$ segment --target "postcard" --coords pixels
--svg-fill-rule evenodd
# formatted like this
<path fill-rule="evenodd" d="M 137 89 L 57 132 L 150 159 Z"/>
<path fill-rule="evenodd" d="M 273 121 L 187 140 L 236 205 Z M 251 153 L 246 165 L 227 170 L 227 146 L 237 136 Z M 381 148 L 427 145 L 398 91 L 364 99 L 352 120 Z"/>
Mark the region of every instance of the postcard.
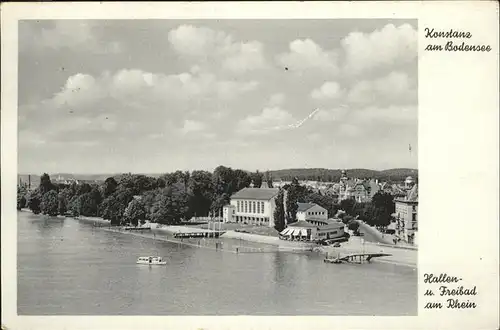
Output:
<path fill-rule="evenodd" d="M 497 329 L 499 325 L 499 184 L 498 2 L 327 2 L 27 3 L 2 4 L 2 329 Z"/>

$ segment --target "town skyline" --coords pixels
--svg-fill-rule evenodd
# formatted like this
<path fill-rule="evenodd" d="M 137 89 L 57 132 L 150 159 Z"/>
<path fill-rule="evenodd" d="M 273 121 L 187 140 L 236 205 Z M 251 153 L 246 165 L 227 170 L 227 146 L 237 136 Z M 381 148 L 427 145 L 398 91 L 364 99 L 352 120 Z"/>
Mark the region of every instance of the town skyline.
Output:
<path fill-rule="evenodd" d="M 18 173 L 161 173 L 178 170 L 211 170 L 220 165 L 252 171 L 298 168 L 363 168 L 379 170 L 397 168 L 418 168 L 417 55 L 416 20 L 289 20 L 285 26 L 281 20 L 253 21 L 215 20 L 59 21 L 21 21 L 19 25 L 19 108 Z"/>

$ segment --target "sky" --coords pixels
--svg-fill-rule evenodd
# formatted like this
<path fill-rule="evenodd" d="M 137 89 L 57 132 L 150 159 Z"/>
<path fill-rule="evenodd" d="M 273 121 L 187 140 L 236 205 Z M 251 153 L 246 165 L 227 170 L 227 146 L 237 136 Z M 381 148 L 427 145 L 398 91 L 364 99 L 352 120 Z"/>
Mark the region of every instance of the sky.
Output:
<path fill-rule="evenodd" d="M 86 20 L 19 21 L 18 102 L 18 157 L 20 173 L 162 173 L 178 170 L 212 170 L 219 164 L 252 171 L 292 168 L 351 168 L 386 169 L 404 167 L 417 168 L 418 93 L 417 20 L 337 20 Z"/>

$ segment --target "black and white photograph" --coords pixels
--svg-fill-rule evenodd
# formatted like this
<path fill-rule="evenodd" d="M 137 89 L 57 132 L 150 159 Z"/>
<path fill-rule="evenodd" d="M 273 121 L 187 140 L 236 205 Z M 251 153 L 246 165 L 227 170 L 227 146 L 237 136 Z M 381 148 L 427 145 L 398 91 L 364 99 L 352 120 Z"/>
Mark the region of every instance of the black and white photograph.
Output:
<path fill-rule="evenodd" d="M 361 19 L 320 20 L 27 20 L 19 22 L 18 271 L 18 314 L 29 315 L 381 315 L 416 315 L 417 309 L 418 200 L 417 141 L 417 21 L 413 20 Z"/>
<path fill-rule="evenodd" d="M 499 99 L 498 80 L 498 12 L 487 2 L 369 2 L 287 3 L 51 3 L 2 5 L 1 208 L 2 242 L 2 329 L 289 329 L 493 329 L 498 320 L 499 213 L 498 164 Z"/>

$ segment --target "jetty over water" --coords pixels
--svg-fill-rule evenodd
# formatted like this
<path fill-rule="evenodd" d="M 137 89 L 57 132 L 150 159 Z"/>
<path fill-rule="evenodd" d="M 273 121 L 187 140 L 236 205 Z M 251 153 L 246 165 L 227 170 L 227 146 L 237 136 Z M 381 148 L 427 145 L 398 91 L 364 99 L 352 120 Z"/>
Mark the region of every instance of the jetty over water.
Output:
<path fill-rule="evenodd" d="M 334 257 L 328 258 L 328 257 L 324 259 L 324 262 L 333 263 L 340 263 L 344 262 L 351 263 L 358 263 L 369 262 L 374 258 L 378 257 L 391 256 L 391 254 L 381 253 L 363 253 L 359 254 L 350 254 L 345 256 L 339 257 Z"/>
<path fill-rule="evenodd" d="M 175 233 L 173 234 L 174 238 L 202 238 L 206 237 L 207 238 L 219 238 L 219 237 L 226 232 L 223 231 L 198 231 L 194 232 L 183 232 Z"/>

